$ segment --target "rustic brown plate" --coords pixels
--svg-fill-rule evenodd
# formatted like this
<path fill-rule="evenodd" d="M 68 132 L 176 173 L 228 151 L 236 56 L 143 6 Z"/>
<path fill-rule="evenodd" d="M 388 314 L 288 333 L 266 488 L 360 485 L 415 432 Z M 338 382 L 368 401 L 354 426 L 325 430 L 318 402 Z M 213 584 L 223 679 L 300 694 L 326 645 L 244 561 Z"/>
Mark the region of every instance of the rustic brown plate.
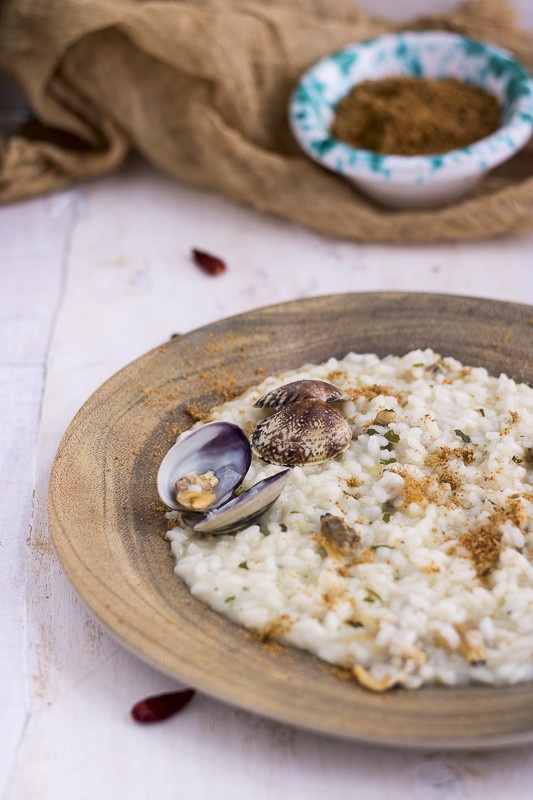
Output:
<path fill-rule="evenodd" d="M 64 569 L 82 598 L 120 641 L 156 667 L 207 694 L 231 704 L 286 723 L 355 740 L 418 747 L 476 747 L 533 741 L 533 682 L 499 689 L 483 686 L 394 691 L 384 695 L 370 694 L 353 682 L 340 680 L 329 666 L 305 652 L 262 643 L 191 597 L 186 586 L 173 574 L 173 564 L 164 535 L 165 519 L 155 491 L 158 464 L 180 429 L 190 426 L 192 417 L 224 399 L 228 390 L 244 390 L 266 375 L 353 351 L 401 354 L 412 349 L 429 347 L 468 363 L 533 383 L 533 307 L 458 296 L 390 293 L 358 293 L 307 299 L 264 308 L 215 323 L 163 344 L 121 370 L 90 397 L 67 429 L 53 465 L 49 494 L 49 517 L 54 543 Z"/>

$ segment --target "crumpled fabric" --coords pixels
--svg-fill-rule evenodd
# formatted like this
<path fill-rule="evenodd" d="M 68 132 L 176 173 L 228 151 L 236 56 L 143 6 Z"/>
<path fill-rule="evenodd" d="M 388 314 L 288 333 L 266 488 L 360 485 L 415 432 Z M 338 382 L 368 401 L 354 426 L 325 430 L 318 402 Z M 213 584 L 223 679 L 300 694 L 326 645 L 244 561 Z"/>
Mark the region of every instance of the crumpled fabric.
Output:
<path fill-rule="evenodd" d="M 235 200 L 333 236 L 364 241 L 414 242 L 471 239 L 524 231 L 533 228 L 533 148 L 531 143 L 508 163 L 494 170 L 476 194 L 448 208 L 429 211 L 391 211 L 378 207 L 340 177 L 316 165 L 300 150 L 289 129 L 287 103 L 300 74 L 318 59 L 350 43 L 402 28 L 451 30 L 507 48 L 531 70 L 533 63 L 532 37 L 518 28 L 512 8 L 505 0 L 469 0 L 450 14 L 416 19 L 404 27 L 365 14 L 348 0 L 189 0 L 5 0 L 0 6 L 0 67 L 14 79 L 29 100 L 34 117 L 17 135 L 0 141 L 0 203 L 11 203 L 117 170 L 132 148 L 177 181 L 210 189 Z"/>

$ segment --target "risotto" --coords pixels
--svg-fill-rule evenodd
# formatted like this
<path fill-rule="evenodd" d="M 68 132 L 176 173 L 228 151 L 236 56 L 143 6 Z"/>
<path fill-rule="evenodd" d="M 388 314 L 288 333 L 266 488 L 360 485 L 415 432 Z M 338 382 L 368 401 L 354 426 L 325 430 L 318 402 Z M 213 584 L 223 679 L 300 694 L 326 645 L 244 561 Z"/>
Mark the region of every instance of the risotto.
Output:
<path fill-rule="evenodd" d="M 176 573 L 189 587 L 192 594 L 226 617 L 263 637 L 301 648 L 338 667 L 369 689 L 380 692 L 397 685 L 415 689 L 424 684 L 506 684 L 533 679 L 533 389 L 503 376 L 491 377 L 484 368 L 469 367 L 429 350 L 416 350 L 401 357 L 355 354 L 270 377 L 240 397 L 213 410 L 210 419 L 235 422 L 249 434 L 270 412 L 253 406 L 259 396 L 291 380 L 316 379 L 333 383 L 348 398 L 336 404 L 354 432 L 348 450 L 323 464 L 293 467 L 281 497 L 256 523 L 233 535 L 200 535 L 180 526 L 177 512 L 169 512 L 169 532 Z M 351 532 L 351 548 L 335 547 L 324 534 L 324 516 L 331 515 Z M 254 457 L 243 485 L 244 489 L 282 469 Z"/>

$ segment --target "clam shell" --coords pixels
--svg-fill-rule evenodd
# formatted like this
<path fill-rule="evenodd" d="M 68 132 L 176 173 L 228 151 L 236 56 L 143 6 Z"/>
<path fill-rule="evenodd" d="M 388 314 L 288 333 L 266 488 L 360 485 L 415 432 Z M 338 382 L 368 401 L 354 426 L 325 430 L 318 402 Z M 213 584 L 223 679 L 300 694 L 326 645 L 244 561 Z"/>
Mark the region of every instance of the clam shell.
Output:
<path fill-rule="evenodd" d="M 323 381 L 307 379 L 308 380 L 300 380 L 285 384 L 269 392 L 258 399 L 254 405 L 255 407 L 264 408 L 280 408 L 301 400 L 310 398 L 328 403 L 336 402 L 349 399 L 348 396 L 343 394 L 340 389 L 329 383 Z"/>
<path fill-rule="evenodd" d="M 288 466 L 323 463 L 346 451 L 352 438 L 352 430 L 346 419 L 342 416 L 326 402 L 308 397 L 281 408 L 278 412 L 259 423 L 253 432 L 251 442 L 253 451 L 260 457 L 273 464 Z"/>
<path fill-rule="evenodd" d="M 255 522 L 270 508 L 280 495 L 290 474 L 290 469 L 285 469 L 275 475 L 260 481 L 249 489 L 221 506 L 208 513 L 202 521 L 193 525 L 193 531 L 200 533 L 206 533 L 217 535 L 235 533 L 247 527 Z"/>
<path fill-rule="evenodd" d="M 249 442 L 244 432 L 238 425 L 223 421 L 215 421 L 194 429 L 183 435 L 167 453 L 160 464 L 157 477 L 157 490 L 161 499 L 168 507 L 178 510 L 182 509 L 176 498 L 176 480 L 191 472 L 202 474 L 213 469 L 219 482 L 213 489 L 216 499 L 212 506 L 220 505 L 229 499 L 242 482 L 250 466 L 251 460 L 251 450 Z"/>

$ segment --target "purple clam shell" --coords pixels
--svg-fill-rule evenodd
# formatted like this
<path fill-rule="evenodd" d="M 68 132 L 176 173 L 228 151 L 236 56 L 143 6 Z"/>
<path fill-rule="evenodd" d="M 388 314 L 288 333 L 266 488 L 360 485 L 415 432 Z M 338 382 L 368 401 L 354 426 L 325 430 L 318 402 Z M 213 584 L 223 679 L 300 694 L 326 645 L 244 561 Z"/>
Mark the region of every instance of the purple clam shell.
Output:
<path fill-rule="evenodd" d="M 193 526 L 193 531 L 201 533 L 209 533 L 218 535 L 234 533 L 254 523 L 264 513 L 270 508 L 280 495 L 290 474 L 290 469 L 284 469 L 275 475 L 260 481 L 244 492 L 223 505 L 219 506 L 208 512 L 202 521 Z"/>
<path fill-rule="evenodd" d="M 191 472 L 202 474 L 209 470 L 214 470 L 220 482 L 214 489 L 216 501 L 210 508 L 215 508 L 227 501 L 241 484 L 250 466 L 251 460 L 251 450 L 249 442 L 244 432 L 238 425 L 223 421 L 215 421 L 194 429 L 182 436 L 164 457 L 159 468 L 157 478 L 157 491 L 164 504 L 173 509 L 183 510 L 176 498 L 176 480 Z"/>

